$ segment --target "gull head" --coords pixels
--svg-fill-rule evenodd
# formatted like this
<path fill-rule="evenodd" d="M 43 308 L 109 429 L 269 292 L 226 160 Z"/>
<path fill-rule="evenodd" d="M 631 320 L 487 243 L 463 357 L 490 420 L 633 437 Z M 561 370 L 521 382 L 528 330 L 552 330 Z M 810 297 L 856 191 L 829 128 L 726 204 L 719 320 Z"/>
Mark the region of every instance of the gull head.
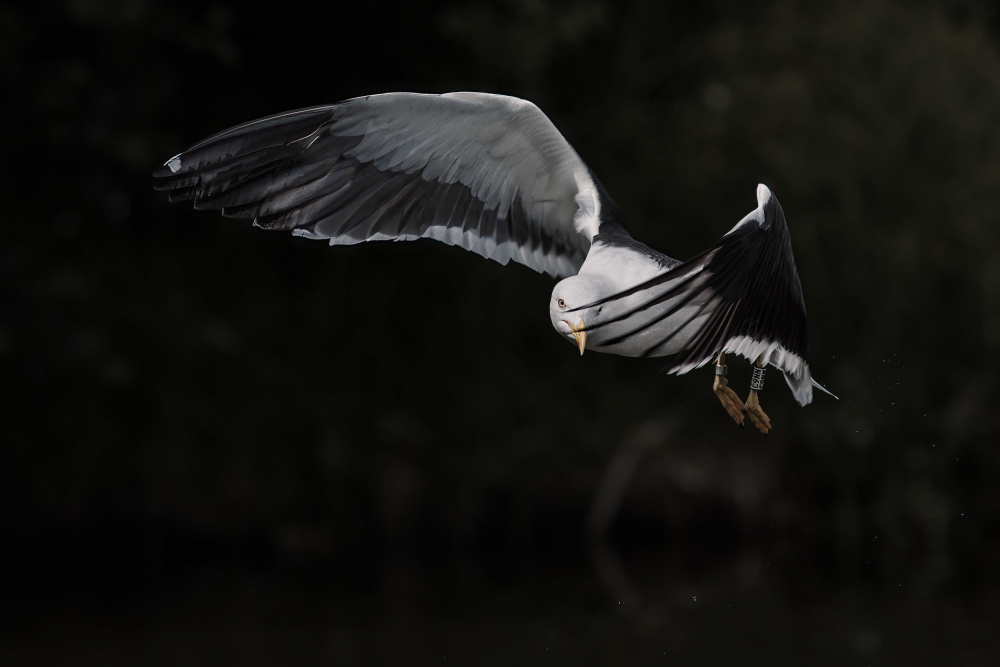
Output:
<path fill-rule="evenodd" d="M 611 293 L 609 288 L 599 276 L 581 274 L 564 279 L 554 287 L 550 301 L 550 316 L 552 324 L 557 332 L 578 347 L 582 356 L 586 347 L 589 329 L 602 320 L 603 303 L 599 301 Z"/>

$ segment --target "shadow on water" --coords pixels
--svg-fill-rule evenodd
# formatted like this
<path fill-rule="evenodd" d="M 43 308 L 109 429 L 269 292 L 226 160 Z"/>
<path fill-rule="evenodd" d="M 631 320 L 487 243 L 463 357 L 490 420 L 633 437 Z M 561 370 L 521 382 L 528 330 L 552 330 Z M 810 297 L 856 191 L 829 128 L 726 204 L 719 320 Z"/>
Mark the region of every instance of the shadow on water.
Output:
<path fill-rule="evenodd" d="M 969 587 L 954 573 L 947 581 L 935 580 L 933 559 L 922 566 L 843 572 L 817 551 L 834 550 L 780 530 L 737 538 L 681 531 L 663 540 L 641 540 L 625 510 L 626 498 L 679 428 L 671 419 L 654 419 L 636 426 L 609 457 L 581 526 L 549 540 L 462 543 L 446 537 L 410 542 L 388 539 L 341 548 L 324 527 L 285 525 L 265 539 L 221 542 L 164 526 L 114 526 L 98 529 L 75 545 L 37 543 L 36 551 L 80 550 L 63 576 L 48 562 L 48 579 L 12 589 L 0 610 L 8 621 L 0 651 L 3 665 L 304 665 L 541 664 L 616 665 L 623 664 L 992 665 L 1000 651 L 1000 593 L 992 579 Z M 124 544 L 141 545 L 137 551 L 116 554 Z"/>

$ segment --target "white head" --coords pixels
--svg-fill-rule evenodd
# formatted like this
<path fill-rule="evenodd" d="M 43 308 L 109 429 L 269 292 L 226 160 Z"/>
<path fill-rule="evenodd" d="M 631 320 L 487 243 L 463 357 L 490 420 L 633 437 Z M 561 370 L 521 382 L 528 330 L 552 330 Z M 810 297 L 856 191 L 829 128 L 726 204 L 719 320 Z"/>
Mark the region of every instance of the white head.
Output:
<path fill-rule="evenodd" d="M 595 302 L 612 294 L 610 282 L 600 276 L 591 274 L 581 274 L 566 278 L 557 284 L 553 290 L 550 301 L 550 317 L 553 326 L 559 334 L 579 347 L 581 356 L 585 350 L 588 334 L 586 329 L 595 325 L 600 321 L 603 309 L 603 304 Z"/>

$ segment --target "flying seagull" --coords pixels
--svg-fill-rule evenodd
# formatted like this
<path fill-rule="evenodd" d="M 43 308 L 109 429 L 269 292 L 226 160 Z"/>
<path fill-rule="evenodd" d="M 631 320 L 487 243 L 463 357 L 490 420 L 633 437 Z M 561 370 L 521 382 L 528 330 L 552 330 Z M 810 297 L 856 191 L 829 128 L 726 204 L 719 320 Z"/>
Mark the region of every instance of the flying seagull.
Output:
<path fill-rule="evenodd" d="M 225 216 L 252 220 L 255 225 L 344 246 L 365 241 L 429 238 L 464 248 L 505 265 L 511 260 L 558 278 L 548 308 L 555 331 L 579 348 L 636 357 L 675 356 L 667 372 L 682 374 L 715 361 L 714 391 L 732 419 L 742 427 L 745 415 L 765 434 L 771 425 L 758 400 L 767 366 L 779 368 L 799 405 L 810 404 L 815 383 L 810 374 L 805 305 L 784 216 L 777 199 L 765 185 L 757 185 L 757 206 L 712 247 L 683 263 L 634 240 L 624 226 L 618 209 L 592 171 L 539 108 L 526 100 L 494 94 L 458 92 L 439 95 L 408 93 L 379 94 L 274 115 L 228 129 L 198 143 L 155 169 L 156 189 L 168 191 L 170 201 L 193 201 L 196 209 L 219 210 Z M 726 354 L 740 355 L 754 364 L 749 399 L 744 403 L 726 383 Z"/>

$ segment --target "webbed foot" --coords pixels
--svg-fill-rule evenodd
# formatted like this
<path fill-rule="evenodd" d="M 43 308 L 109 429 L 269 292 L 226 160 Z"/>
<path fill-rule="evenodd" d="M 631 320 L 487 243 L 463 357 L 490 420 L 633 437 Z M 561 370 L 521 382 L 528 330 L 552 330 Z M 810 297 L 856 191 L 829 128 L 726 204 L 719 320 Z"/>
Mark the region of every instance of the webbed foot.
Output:
<path fill-rule="evenodd" d="M 766 367 L 764 363 L 763 357 L 758 357 L 754 365 L 751 389 L 746 403 L 744 408 L 751 421 L 758 430 L 765 434 L 769 432 L 771 425 L 769 417 L 764 412 L 759 403 L 758 391 L 762 390 L 764 385 L 764 379 Z"/>
<path fill-rule="evenodd" d="M 746 413 L 755 427 L 762 433 L 767 434 L 772 426 L 769 418 L 760 405 L 756 389 L 751 391 L 744 408 Z"/>
<path fill-rule="evenodd" d="M 724 363 L 724 356 L 720 355 L 717 363 L 715 379 L 713 385 L 713 389 L 723 406 L 732 419 L 742 428 L 744 425 L 744 405 L 737 395 L 732 389 L 728 387 L 728 381 L 725 376 L 726 371 L 726 367 Z"/>

